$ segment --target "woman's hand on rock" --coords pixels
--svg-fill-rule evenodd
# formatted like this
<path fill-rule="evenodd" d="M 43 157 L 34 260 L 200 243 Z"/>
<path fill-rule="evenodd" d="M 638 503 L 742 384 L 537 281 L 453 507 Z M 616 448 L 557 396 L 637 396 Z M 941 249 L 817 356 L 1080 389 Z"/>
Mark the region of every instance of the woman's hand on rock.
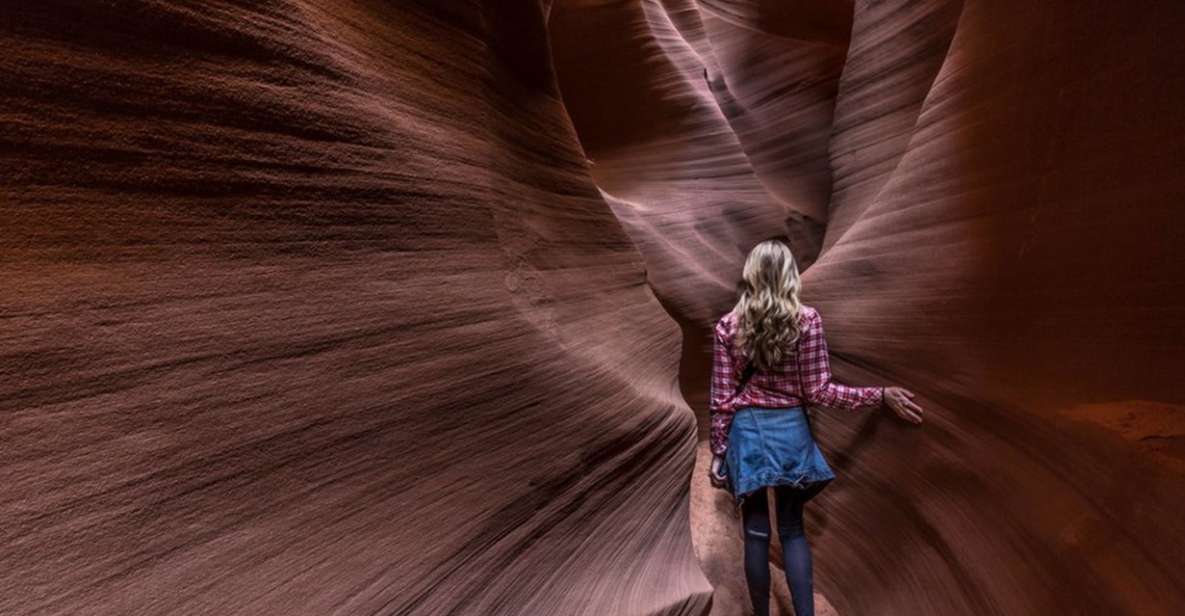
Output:
<path fill-rule="evenodd" d="M 901 387 L 891 386 L 884 388 L 884 400 L 887 406 L 899 417 L 914 424 L 918 424 L 922 423 L 923 409 L 911 400 L 916 395 L 912 392 Z"/>

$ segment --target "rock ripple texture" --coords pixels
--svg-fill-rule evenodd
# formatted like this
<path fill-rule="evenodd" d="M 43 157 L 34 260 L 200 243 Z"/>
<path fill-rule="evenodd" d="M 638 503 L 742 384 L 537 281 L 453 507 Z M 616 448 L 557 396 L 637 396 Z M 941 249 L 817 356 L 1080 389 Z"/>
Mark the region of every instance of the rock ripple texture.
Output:
<path fill-rule="evenodd" d="M 646 283 L 644 261 L 593 184 L 555 84 L 542 5 L 515 3 L 341 2 L 30 2 L 6 7 L 0 25 L 0 229 L 0 407 L 0 518 L 0 613 L 11 615 L 691 614 L 705 611 L 712 590 L 697 565 L 689 533 L 688 498 L 696 421 L 678 393 L 679 332 Z"/>
<path fill-rule="evenodd" d="M 1185 606 L 1185 293 L 1185 146 L 1185 5 L 1174 2 L 971 0 L 517 0 L 476 2 L 43 0 L 6 7 L 0 26 L 0 434 L 0 613 L 22 615 L 741 614 L 745 605 L 737 520 L 703 480 L 707 332 L 729 303 L 744 252 L 760 238 L 784 233 L 806 266 L 806 301 L 824 313 L 837 377 L 858 384 L 902 383 L 919 393 L 930 421 L 918 430 L 873 413 L 818 413 L 817 434 L 840 477 L 808 514 L 819 590 L 839 615 L 1183 614 Z"/>
<path fill-rule="evenodd" d="M 656 291 L 681 319 L 685 334 L 684 393 L 695 409 L 703 412 L 710 325 L 729 306 L 744 251 L 761 237 L 785 232 L 806 264 L 806 300 L 825 315 L 836 374 L 850 383 L 908 385 L 931 411 L 929 424 L 913 430 L 877 414 L 820 413 L 817 431 L 841 476 L 811 513 L 819 589 L 842 614 L 1177 614 L 1185 612 L 1185 391 L 1179 379 L 1185 372 L 1185 216 L 1180 208 L 1185 192 L 1185 7 L 1179 3 L 1047 2 L 952 0 L 826 2 L 745 0 L 568 1 L 558 3 L 550 19 L 561 88 L 600 185 L 651 265 Z M 699 482 L 693 484 L 693 525 L 702 566 L 716 588 L 715 614 L 742 613 L 744 589 L 738 570 L 740 536 L 720 496 Z M 765 223 L 770 208 L 781 209 L 783 229 Z M 737 223 L 758 220 L 763 234 Z"/>

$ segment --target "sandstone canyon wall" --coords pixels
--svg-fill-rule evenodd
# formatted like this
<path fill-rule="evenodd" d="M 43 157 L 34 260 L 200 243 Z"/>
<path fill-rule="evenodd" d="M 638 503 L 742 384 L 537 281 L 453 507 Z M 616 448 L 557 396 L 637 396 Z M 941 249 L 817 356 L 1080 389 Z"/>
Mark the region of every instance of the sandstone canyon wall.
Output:
<path fill-rule="evenodd" d="M 330 0 L 49 2 L 8 7 L 0 26 L 0 247 L 0 466 L 3 470 L 0 611 L 9 614 L 711 614 L 742 613 L 736 522 L 700 473 L 709 326 L 729 305 L 744 251 L 764 236 L 787 235 L 807 269 L 805 299 L 824 315 L 837 376 L 846 382 L 905 385 L 918 392 L 929 422 L 913 429 L 880 414 L 819 412 L 818 438 L 841 476 L 808 513 L 819 590 L 840 614 L 1181 614 L 1185 604 L 1185 276 L 1185 173 L 1185 8 L 1166 2 L 971 0 L 584 0 L 465 2 Z"/>
<path fill-rule="evenodd" d="M 837 185 L 823 253 L 806 279 L 810 296 L 833 323 L 833 352 L 887 382 L 904 381 L 924 392 L 934 411 L 924 430 L 907 430 L 871 419 L 829 416 L 823 436 L 842 457 L 851 489 L 837 490 L 821 502 L 829 527 L 821 573 L 838 608 L 849 613 L 993 613 L 1174 614 L 1185 608 L 1185 409 L 1185 277 L 1185 217 L 1179 207 L 1185 194 L 1185 62 L 1185 9 L 1173 3 L 1039 3 L 966 1 L 954 23 L 942 2 L 926 15 L 910 3 L 857 5 L 852 54 L 841 83 L 831 155 Z M 926 38 L 953 23 L 953 35 L 940 65 L 936 59 L 943 44 Z M 931 87 L 917 106 L 921 70 L 936 69 Z M 890 40 L 894 18 L 913 18 Z M 903 117 L 916 108 L 913 126 Z"/>
<path fill-rule="evenodd" d="M 701 614 L 712 592 L 695 561 L 689 534 L 687 494 L 695 423 L 676 388 L 680 333 L 647 286 L 642 258 L 592 183 L 555 86 L 542 7 L 536 3 L 338 2 L 38 2 L 6 5 L 0 24 L 1 257 L 0 264 L 1 515 L 0 614 L 85 614 Z"/>
<path fill-rule="evenodd" d="M 1178 207 L 1185 195 L 1185 52 L 1185 10 L 1173 3 L 925 1 L 853 2 L 845 29 L 834 26 L 837 3 L 734 1 L 571 2 L 563 24 L 552 20 L 560 83 L 577 130 L 595 160 L 673 140 L 619 131 L 598 121 L 649 113 L 656 98 L 694 80 L 694 70 L 639 103 L 631 87 L 614 88 L 605 76 L 594 101 L 587 93 L 590 70 L 609 71 L 564 46 L 648 50 L 647 68 L 678 61 L 660 15 L 675 24 L 708 78 L 712 99 L 767 195 L 746 198 L 744 207 L 760 213 L 770 201 L 825 225 L 817 256 L 801 241 L 794 248 L 808 263 L 805 297 L 825 315 L 837 374 L 846 381 L 873 384 L 903 383 L 921 394 L 932 418 L 920 431 L 876 415 L 820 413 L 819 434 L 843 476 L 812 511 L 819 588 L 842 614 L 1176 614 L 1185 608 L 1185 523 L 1185 388 L 1179 382 L 1185 370 L 1185 218 Z M 704 569 L 720 594 L 744 603 L 735 571 L 739 540 L 721 495 L 693 483 L 693 524 Z M 655 287 L 660 296 L 688 294 L 710 307 L 708 319 L 685 323 L 684 390 L 703 418 L 708 326 L 732 302 L 731 287 L 694 280 Z M 695 231 L 626 225 L 651 263 L 646 246 L 661 244 L 714 259 L 746 250 L 751 243 L 708 251 L 698 249 L 710 221 L 698 221 Z M 711 174 L 722 151 L 682 147 L 662 157 Z M 636 204 L 622 217 L 648 217 L 687 211 L 687 199 Z M 739 275 L 740 255 L 729 264 L 681 264 L 682 271 L 711 268 L 728 283 Z M 629 28 L 606 28 L 607 14 L 646 14 Z M 631 158 L 630 177 L 645 176 L 659 165 Z M 678 182 L 656 174 L 645 181 L 654 194 Z M 766 232 L 803 236 L 789 216 L 786 228 Z M 699 191 L 690 204 L 700 209 L 712 198 Z M 594 180 L 622 181 L 593 167 Z M 830 168 L 817 168 L 823 141 Z"/>

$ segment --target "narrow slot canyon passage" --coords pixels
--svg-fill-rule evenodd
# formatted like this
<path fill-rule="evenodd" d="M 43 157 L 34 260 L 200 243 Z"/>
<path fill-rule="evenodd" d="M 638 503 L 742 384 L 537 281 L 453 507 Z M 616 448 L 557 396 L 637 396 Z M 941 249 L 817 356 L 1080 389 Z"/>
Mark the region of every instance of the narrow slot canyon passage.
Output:
<path fill-rule="evenodd" d="M 1180 305 L 1181 222 L 1147 210 L 1147 192 L 1132 217 L 1116 222 L 1098 188 L 1074 170 L 1108 168 L 1112 178 L 1142 174 L 1157 156 L 1133 162 L 1106 150 L 1116 134 L 1092 124 L 1111 120 L 1115 131 L 1140 131 L 1126 119 L 1097 117 L 1083 100 L 1107 96 L 1094 84 L 1098 55 L 1080 56 L 1058 45 L 1105 45 L 1108 24 L 1050 8 L 1004 15 L 970 1 L 925 2 L 785 3 L 755 2 L 556 2 L 548 19 L 560 88 L 598 187 L 646 259 L 650 284 L 684 335 L 679 387 L 697 416 L 699 439 L 690 490 L 692 535 L 701 566 L 714 588 L 713 614 L 740 614 L 746 609 L 740 526 L 728 496 L 707 484 L 707 390 L 712 325 L 731 305 L 745 250 L 774 234 L 788 238 L 803 266 L 807 302 L 824 310 L 838 379 L 855 384 L 904 385 L 922 394 L 934 420 L 914 430 L 882 414 L 820 410 L 818 435 L 843 476 L 808 509 L 822 613 L 873 614 L 1169 613 L 1181 604 L 1178 557 L 1159 541 L 1181 542 L 1177 522 L 1150 522 L 1147 504 L 1167 514 L 1185 502 L 1179 474 L 1185 451 L 1185 406 L 1169 365 L 1181 363 L 1179 349 L 1130 373 L 1103 349 L 1131 345 L 1133 337 L 1101 333 L 1121 320 L 1137 330 L 1154 328 L 1147 303 Z M 1151 231 L 1157 217 L 1174 229 L 1144 247 L 1151 269 L 1161 268 L 1176 300 L 1157 295 L 1154 282 L 1121 266 L 1139 259 L 1108 242 L 1125 229 Z M 1165 398 L 1146 403 L 1135 382 L 1155 374 Z M 792 613 L 785 584 L 775 571 L 775 596 L 781 613 Z M 1161 57 L 1176 75 L 1183 67 L 1149 42 L 1145 58 Z M 1099 275 L 1111 290 L 1095 303 Z M 1019 76 L 1009 54 L 1035 72 Z M 1182 113 L 1157 116 L 1181 127 Z M 1133 545 L 1114 539 L 1116 526 Z M 1163 155 L 1181 160 L 1174 145 Z M 775 538 L 770 558 L 781 559 Z"/>
<path fill-rule="evenodd" d="M 739 519 L 705 477 L 710 328 L 732 303 L 747 250 L 765 237 L 785 236 L 803 269 L 804 301 L 821 313 L 837 381 L 911 388 L 927 412 L 923 426 L 909 426 L 883 413 L 817 409 L 813 431 L 838 477 L 806 510 L 819 615 L 1173 615 L 1185 613 L 1185 127 L 1185 6 L 1167 2 L 967 0 L 482 0 L 47 1 L 8 6 L 0 32 L 0 458 L 0 615 L 323 615 L 732 616 L 746 613 Z M 781 571 L 774 571 L 775 613 L 791 614 Z"/>

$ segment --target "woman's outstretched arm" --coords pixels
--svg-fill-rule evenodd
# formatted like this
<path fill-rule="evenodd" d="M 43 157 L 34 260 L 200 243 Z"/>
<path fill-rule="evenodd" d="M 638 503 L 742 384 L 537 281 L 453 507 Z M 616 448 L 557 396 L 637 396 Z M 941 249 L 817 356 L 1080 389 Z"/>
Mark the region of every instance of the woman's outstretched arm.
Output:
<path fill-rule="evenodd" d="M 833 382 L 829 361 L 829 353 L 823 330 L 821 315 L 814 309 L 808 318 L 799 349 L 799 364 L 805 399 L 810 403 L 827 407 L 853 409 L 864 407 L 881 405 L 884 400 L 884 387 L 856 387 Z"/>
<path fill-rule="evenodd" d="M 711 375 L 709 396 L 710 434 L 709 442 L 712 453 L 718 456 L 724 455 L 728 445 L 728 435 L 733 417 L 733 410 L 728 402 L 737 385 L 737 377 L 734 370 L 734 363 L 729 352 L 729 343 L 722 322 L 718 321 L 714 328 L 713 343 L 713 362 Z"/>

